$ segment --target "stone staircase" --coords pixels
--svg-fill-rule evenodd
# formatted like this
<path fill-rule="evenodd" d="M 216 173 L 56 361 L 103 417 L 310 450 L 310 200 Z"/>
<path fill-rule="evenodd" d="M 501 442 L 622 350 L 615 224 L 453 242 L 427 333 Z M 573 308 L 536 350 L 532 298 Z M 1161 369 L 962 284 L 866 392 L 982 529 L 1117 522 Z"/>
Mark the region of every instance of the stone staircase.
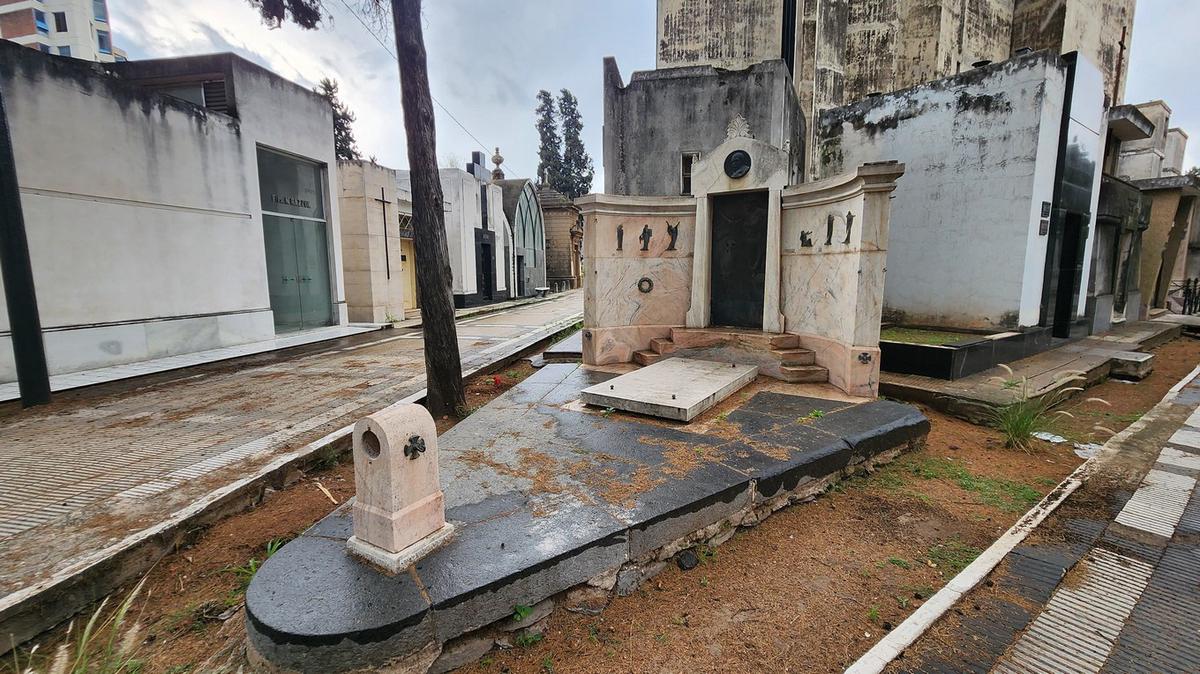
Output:
<path fill-rule="evenodd" d="M 767 333 L 730 328 L 674 328 L 670 338 L 657 338 L 652 340 L 649 349 L 635 352 L 632 359 L 640 365 L 650 365 L 673 355 L 759 366 L 760 373 L 789 383 L 822 383 L 828 381 L 828 370 L 815 364 L 815 355 L 813 351 L 803 348 L 797 335 Z"/>

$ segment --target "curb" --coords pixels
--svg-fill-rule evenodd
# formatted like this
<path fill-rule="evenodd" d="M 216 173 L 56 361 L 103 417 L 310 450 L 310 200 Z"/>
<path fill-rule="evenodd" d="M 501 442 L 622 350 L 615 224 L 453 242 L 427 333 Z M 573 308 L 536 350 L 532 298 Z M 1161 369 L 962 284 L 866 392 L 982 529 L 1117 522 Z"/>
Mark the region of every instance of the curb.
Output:
<path fill-rule="evenodd" d="M 1107 441 L 1104 449 L 1096 456 L 1087 460 L 1061 482 L 1036 505 L 1023 516 L 987 549 L 897 627 L 886 635 L 846 670 L 844 674 L 878 674 L 929 629 L 964 595 L 972 590 L 990 574 L 992 570 L 1048 516 L 1053 512 L 1092 475 L 1102 458 L 1116 451 L 1113 447 L 1143 429 L 1156 415 L 1155 410 L 1175 397 L 1183 387 L 1200 375 L 1200 365 L 1173 386 L 1154 408 L 1140 419 Z"/>
<path fill-rule="evenodd" d="M 354 425 L 350 424 L 286 454 L 282 454 L 249 475 L 201 496 L 185 508 L 175 511 L 166 519 L 71 562 L 69 566 L 43 581 L 0 598 L 0 634 L 11 639 L 0 639 L 0 654 L 8 652 L 14 643 L 20 645 L 61 623 L 87 606 L 149 570 L 163 557 L 174 552 L 194 532 L 224 518 L 244 511 L 262 502 L 268 487 L 282 487 L 317 454 L 331 447 L 338 447 L 339 453 L 349 449 L 348 441 Z M 464 379 L 502 367 L 522 351 L 578 322 L 583 317 L 581 311 L 529 333 L 492 346 L 464 362 Z M 391 405 L 420 402 L 425 396 L 424 374 L 410 380 L 421 388 Z"/>

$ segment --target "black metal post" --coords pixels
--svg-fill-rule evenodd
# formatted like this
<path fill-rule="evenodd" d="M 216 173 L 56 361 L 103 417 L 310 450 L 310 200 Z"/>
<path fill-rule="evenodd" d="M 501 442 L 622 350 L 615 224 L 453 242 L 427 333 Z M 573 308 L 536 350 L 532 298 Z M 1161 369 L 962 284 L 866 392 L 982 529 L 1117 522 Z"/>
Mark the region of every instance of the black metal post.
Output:
<path fill-rule="evenodd" d="M 22 404 L 26 407 L 49 403 L 51 396 L 49 377 L 34 284 L 34 279 L 20 197 L 14 155 L 3 95 L 0 91 L 0 270 L 2 274 L 14 356 Z"/>

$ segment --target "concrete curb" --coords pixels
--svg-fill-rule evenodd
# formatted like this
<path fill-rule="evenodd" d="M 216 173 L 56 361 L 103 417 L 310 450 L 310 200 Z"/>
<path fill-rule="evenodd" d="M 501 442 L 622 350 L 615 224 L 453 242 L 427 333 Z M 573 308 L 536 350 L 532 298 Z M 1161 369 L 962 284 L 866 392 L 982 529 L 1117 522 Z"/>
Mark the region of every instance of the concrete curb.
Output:
<path fill-rule="evenodd" d="M 0 598 L 0 634 L 7 638 L 0 639 L 0 654 L 6 653 L 14 642 L 19 645 L 69 618 L 80 610 L 152 568 L 159 559 L 175 551 L 190 533 L 260 503 L 268 486 L 282 487 L 289 482 L 288 476 L 301 469 L 317 454 L 341 443 L 340 451 L 348 450 L 353 428 L 350 424 L 286 454 L 280 455 L 250 475 L 207 493 L 188 506 L 171 514 L 167 519 L 75 560 L 69 566 L 43 581 Z M 464 362 L 464 379 L 503 365 L 522 351 L 578 322 L 583 317 L 581 312 L 529 333 L 492 346 Z M 393 404 L 416 403 L 426 396 L 423 375 L 410 380 L 421 388 Z"/>
<path fill-rule="evenodd" d="M 559 299 L 566 293 L 571 291 L 564 291 L 552 295 L 514 300 L 493 304 L 456 310 L 455 317 L 456 321 L 467 318 L 475 318 L 516 308 L 539 304 Z M 422 327 L 424 320 L 420 317 L 395 322 L 387 325 L 399 329 L 414 329 Z"/>
<path fill-rule="evenodd" d="M 1104 456 L 1111 454 L 1120 443 L 1146 427 L 1147 423 L 1155 418 L 1160 407 L 1174 398 L 1180 391 L 1200 374 L 1200 365 L 1178 382 L 1150 412 L 1105 443 L 1105 449 L 1098 455 L 1084 462 L 969 565 L 891 632 L 886 635 L 846 670 L 846 674 L 878 674 L 940 619 L 958 600 L 985 579 L 1003 559 L 1090 477 Z"/>

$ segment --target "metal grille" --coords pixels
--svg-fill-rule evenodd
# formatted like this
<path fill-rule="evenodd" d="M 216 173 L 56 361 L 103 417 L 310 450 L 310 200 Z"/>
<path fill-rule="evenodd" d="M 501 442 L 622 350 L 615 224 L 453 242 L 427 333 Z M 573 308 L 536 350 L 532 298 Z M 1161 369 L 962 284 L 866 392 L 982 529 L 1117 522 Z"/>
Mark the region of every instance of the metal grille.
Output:
<path fill-rule="evenodd" d="M 207 109 L 224 114 L 228 114 L 228 99 L 224 80 L 210 80 L 202 84 L 205 106 Z"/>

